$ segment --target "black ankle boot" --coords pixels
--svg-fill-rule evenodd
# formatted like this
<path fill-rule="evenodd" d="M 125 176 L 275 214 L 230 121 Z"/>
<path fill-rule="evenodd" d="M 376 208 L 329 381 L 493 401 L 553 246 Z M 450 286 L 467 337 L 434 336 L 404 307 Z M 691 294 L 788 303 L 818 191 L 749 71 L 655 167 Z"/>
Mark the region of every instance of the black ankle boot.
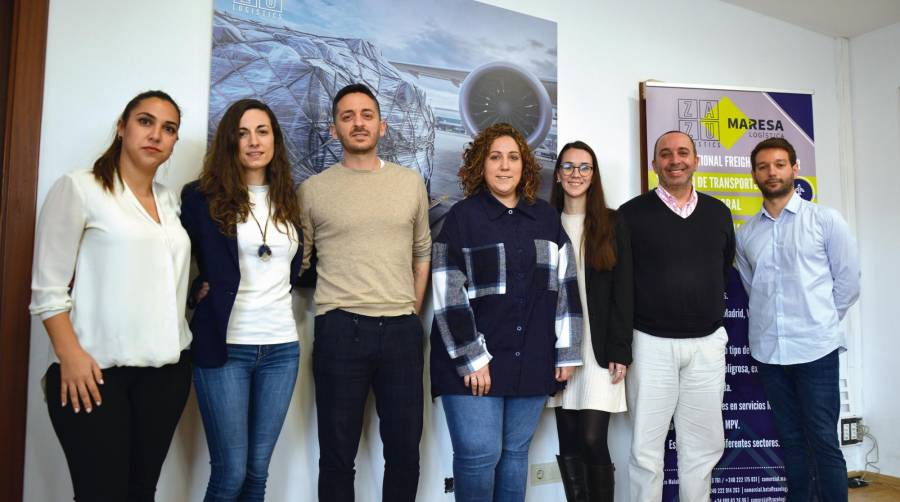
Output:
<path fill-rule="evenodd" d="M 614 473 L 615 469 L 612 464 L 606 465 L 591 465 L 585 464 L 585 480 L 587 491 L 586 502 L 613 502 L 614 498 Z"/>
<path fill-rule="evenodd" d="M 587 502 L 587 492 L 585 482 L 585 465 L 579 457 L 559 456 L 558 454 L 557 459 L 567 502 Z"/>

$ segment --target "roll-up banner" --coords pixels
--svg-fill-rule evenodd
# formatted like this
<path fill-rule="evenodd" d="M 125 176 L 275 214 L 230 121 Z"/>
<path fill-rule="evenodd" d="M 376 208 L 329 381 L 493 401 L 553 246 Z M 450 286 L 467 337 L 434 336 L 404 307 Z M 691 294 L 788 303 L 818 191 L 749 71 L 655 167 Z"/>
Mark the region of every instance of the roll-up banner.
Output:
<path fill-rule="evenodd" d="M 655 82 L 642 82 L 640 86 L 641 140 L 641 175 L 643 192 L 658 186 L 658 179 L 652 168 L 653 150 L 656 139 L 665 132 L 675 130 L 688 134 L 695 142 L 700 162 L 693 179 L 695 189 L 718 198 L 730 208 L 736 228 L 758 213 L 762 204 L 762 197 L 750 174 L 750 154 L 755 145 L 766 138 L 783 137 L 795 147 L 800 168 L 795 184 L 796 191 L 807 200 L 816 201 L 817 192 L 811 91 L 794 91 Z M 726 289 L 726 308 L 724 322 L 729 338 L 726 359 L 726 386 L 722 408 L 725 431 L 725 452 L 712 475 L 712 500 L 726 502 L 784 501 L 786 490 L 781 447 L 769 406 L 757 374 L 757 366 L 751 355 L 748 341 L 747 296 L 734 269 Z M 678 500 L 678 476 L 676 455 L 677 433 L 671 425 L 666 442 L 664 501 Z"/>

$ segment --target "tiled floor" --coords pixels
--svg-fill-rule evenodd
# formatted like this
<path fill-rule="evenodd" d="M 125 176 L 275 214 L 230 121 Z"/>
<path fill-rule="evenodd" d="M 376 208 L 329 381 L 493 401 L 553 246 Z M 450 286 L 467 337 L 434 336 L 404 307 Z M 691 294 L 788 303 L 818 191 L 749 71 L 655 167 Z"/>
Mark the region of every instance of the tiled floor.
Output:
<path fill-rule="evenodd" d="M 874 481 L 869 486 L 861 488 L 850 489 L 849 494 L 849 502 L 896 502 L 900 501 L 900 488 L 899 488 Z"/>

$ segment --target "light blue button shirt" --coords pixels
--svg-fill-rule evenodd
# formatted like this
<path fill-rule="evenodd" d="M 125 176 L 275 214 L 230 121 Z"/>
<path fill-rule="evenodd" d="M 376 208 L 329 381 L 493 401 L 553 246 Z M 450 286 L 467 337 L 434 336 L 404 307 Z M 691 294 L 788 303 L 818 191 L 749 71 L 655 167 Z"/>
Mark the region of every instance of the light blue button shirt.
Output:
<path fill-rule="evenodd" d="M 749 299 L 749 339 L 752 356 L 762 362 L 782 365 L 804 363 L 816 360 L 839 348 L 845 351 L 846 343 L 840 321 L 858 298 L 860 274 L 856 241 L 850 233 L 847 225 L 837 211 L 806 201 L 795 193 L 778 218 L 772 218 L 764 208 L 739 229 L 736 236 L 737 268 Z"/>

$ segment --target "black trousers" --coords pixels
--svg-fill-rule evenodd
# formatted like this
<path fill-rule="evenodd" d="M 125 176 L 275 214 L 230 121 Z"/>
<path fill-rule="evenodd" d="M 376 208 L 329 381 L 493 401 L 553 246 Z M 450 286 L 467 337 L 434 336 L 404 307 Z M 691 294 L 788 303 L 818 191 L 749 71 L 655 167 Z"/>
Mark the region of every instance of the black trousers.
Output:
<path fill-rule="evenodd" d="M 60 402 L 60 364 L 51 365 L 46 374 L 46 388 L 47 402 L 51 422 L 63 448 L 72 480 L 75 500 L 81 502 L 134 502 L 153 501 L 157 482 L 176 427 L 185 405 L 190 390 L 191 372 L 188 353 L 183 351 L 179 362 L 158 368 L 146 367 L 114 367 L 103 370 L 104 385 L 99 386 L 103 405 L 93 407 L 93 411 L 74 413 L 71 403 L 62 409 Z"/>
<path fill-rule="evenodd" d="M 355 461 L 363 424 L 364 410 L 370 387 L 374 393 L 385 462 L 382 500 L 396 502 L 415 501 L 419 475 L 419 447 L 423 423 L 423 330 L 419 318 L 413 314 L 396 317 L 367 317 L 336 309 L 316 317 L 313 361 L 320 450 L 318 492 L 320 501 L 352 502 L 354 498 Z"/>

